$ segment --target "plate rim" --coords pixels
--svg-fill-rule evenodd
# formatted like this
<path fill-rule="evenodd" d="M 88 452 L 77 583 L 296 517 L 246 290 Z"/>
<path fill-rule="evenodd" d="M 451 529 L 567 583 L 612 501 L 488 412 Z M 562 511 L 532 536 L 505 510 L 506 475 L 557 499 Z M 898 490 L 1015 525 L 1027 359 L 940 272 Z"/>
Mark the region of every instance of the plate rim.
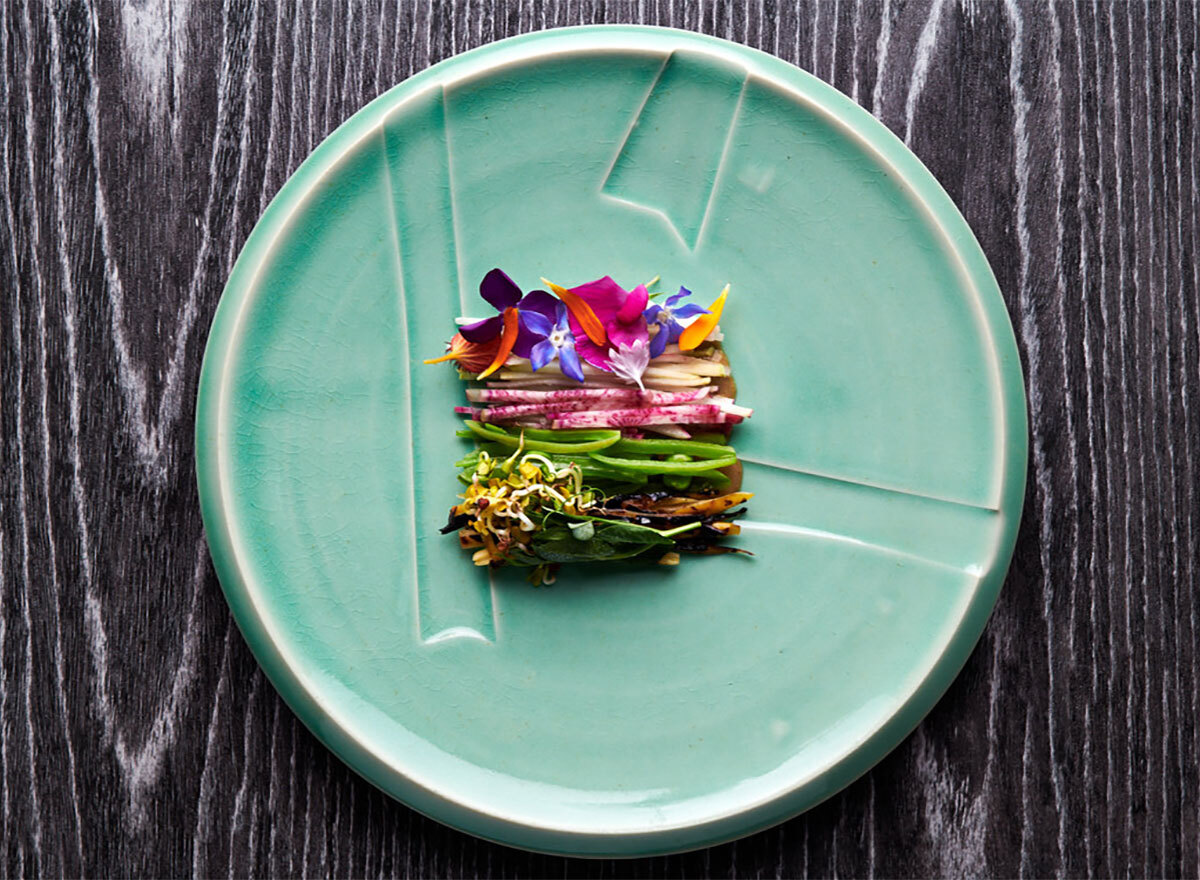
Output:
<path fill-rule="evenodd" d="M 772 54 L 690 30 L 623 24 L 574 26 L 533 32 L 490 43 L 443 60 L 395 85 L 357 111 L 325 138 L 288 178 L 261 215 L 239 253 L 216 308 L 206 345 L 198 386 L 195 435 L 196 472 L 202 518 L 216 573 L 238 628 L 267 677 L 301 722 L 348 767 L 395 799 L 444 824 L 494 842 L 557 855 L 621 858 L 665 854 L 715 845 L 767 828 L 813 807 L 850 785 L 900 744 L 938 702 L 962 668 L 983 633 L 1011 562 L 1024 501 L 1028 451 L 1028 422 L 1024 378 L 1012 323 L 987 258 L 962 214 L 931 172 L 884 124 L 832 86 Z M 896 171 L 899 180 L 940 229 L 975 292 L 985 338 L 993 347 L 996 362 L 1004 457 L 996 506 L 1002 518 L 993 564 L 980 579 L 945 649 L 913 691 L 874 732 L 838 761 L 769 800 L 736 808 L 701 822 L 654 826 L 638 832 L 555 828 L 478 810 L 441 792 L 382 757 L 343 726 L 323 703 L 319 689 L 308 686 L 271 637 L 269 621 L 260 613 L 237 558 L 236 540 L 227 514 L 221 456 L 224 366 L 238 343 L 240 320 L 254 293 L 258 272 L 316 184 L 400 105 L 447 80 L 454 81 L 552 54 L 640 50 L 661 53 L 694 48 L 735 61 L 822 113 Z"/>

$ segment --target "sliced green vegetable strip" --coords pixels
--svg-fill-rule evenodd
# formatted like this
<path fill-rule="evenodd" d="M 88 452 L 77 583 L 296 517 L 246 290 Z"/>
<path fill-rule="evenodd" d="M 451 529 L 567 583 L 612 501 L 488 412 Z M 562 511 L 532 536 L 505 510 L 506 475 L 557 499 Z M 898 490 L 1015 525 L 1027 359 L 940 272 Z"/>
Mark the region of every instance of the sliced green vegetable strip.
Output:
<path fill-rule="evenodd" d="M 724 486 L 729 485 L 731 481 L 728 476 L 719 471 L 711 471 L 692 475 L 693 481 L 701 479 L 708 480 L 715 486 Z"/>
<path fill-rule="evenodd" d="M 720 458 L 694 461 L 661 461 L 637 459 L 619 458 L 592 452 L 590 458 L 608 465 L 625 470 L 656 474 L 687 474 L 694 475 L 705 471 L 717 469 L 735 464 L 738 460 L 734 454 Z"/>
<path fill-rule="evenodd" d="M 691 437 L 692 442 L 697 442 L 717 444 L 725 444 L 729 439 L 727 434 L 716 432 L 708 432 L 704 433 L 696 433 Z"/>
<path fill-rule="evenodd" d="M 583 454 L 609 447 L 621 439 L 620 430 L 614 430 L 596 433 L 604 435 L 596 439 L 573 443 L 531 439 L 527 433 L 523 449 L 529 451 Z M 468 421 L 465 423 L 470 431 L 483 440 L 495 442 L 514 449 L 520 444 L 520 437 L 492 430 L 483 423 Z"/>
<path fill-rule="evenodd" d="M 523 431 L 527 439 L 545 440 L 561 442 L 576 442 L 606 438 L 612 434 L 612 429 L 550 429 L 525 428 L 516 430 L 518 434 Z"/>
<path fill-rule="evenodd" d="M 690 440 L 648 438 L 650 439 L 622 439 L 611 448 L 612 453 L 635 454 L 679 454 L 712 459 L 725 457 L 736 454 L 734 448 L 730 446 Z"/>
<path fill-rule="evenodd" d="M 547 440 L 559 442 L 577 442 L 605 438 L 611 435 L 612 429 L 585 428 L 575 429 L 545 429 L 516 426 L 505 427 L 495 423 L 472 420 L 477 425 L 481 425 L 493 434 L 510 436 L 516 438 L 523 432 L 527 439 Z M 456 436 L 471 438 L 478 435 L 473 431 L 461 430 L 456 432 Z"/>
<path fill-rule="evenodd" d="M 681 491 L 686 490 L 689 486 L 692 480 L 692 476 L 685 473 L 670 473 L 662 475 L 663 484 L 674 490 Z M 685 462 L 691 460 L 690 456 L 679 453 L 675 453 L 668 457 L 668 462 Z"/>

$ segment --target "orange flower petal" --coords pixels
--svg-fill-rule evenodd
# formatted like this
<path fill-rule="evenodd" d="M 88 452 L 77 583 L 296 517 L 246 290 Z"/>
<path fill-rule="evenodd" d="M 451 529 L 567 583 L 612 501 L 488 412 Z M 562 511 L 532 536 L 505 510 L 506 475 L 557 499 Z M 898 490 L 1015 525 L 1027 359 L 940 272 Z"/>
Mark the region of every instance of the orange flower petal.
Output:
<path fill-rule="evenodd" d="M 517 308 L 511 307 L 505 310 L 503 314 L 504 320 L 504 329 L 500 338 L 500 345 L 491 364 L 475 378 L 481 380 L 492 374 L 504 364 L 512 350 L 517 338 L 519 330 L 519 313 Z"/>
<path fill-rule="evenodd" d="M 685 351 L 695 349 L 703 342 L 717 325 L 723 309 L 729 289 L 727 284 L 718 297 L 709 308 L 709 314 L 703 314 L 699 316 L 688 326 L 681 333 L 678 340 L 680 350 Z"/>
<path fill-rule="evenodd" d="M 588 338 L 597 346 L 606 346 L 607 339 L 604 327 L 588 303 L 580 297 L 569 290 L 553 283 L 543 277 L 542 281 L 547 284 L 556 295 L 561 299 L 584 330 Z"/>
<path fill-rule="evenodd" d="M 424 364 L 434 364 L 452 360 L 457 361 L 460 367 L 469 372 L 477 372 L 486 368 L 491 362 L 500 344 L 500 336 L 482 343 L 474 343 L 467 340 L 457 332 L 449 344 L 449 349 L 443 356 L 425 360 Z"/>

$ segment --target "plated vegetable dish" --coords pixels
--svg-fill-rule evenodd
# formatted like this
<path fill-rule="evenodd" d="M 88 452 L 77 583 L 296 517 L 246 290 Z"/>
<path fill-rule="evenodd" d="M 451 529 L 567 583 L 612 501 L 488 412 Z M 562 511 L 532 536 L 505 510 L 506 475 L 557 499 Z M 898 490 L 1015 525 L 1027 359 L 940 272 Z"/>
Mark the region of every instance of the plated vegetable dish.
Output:
<path fill-rule="evenodd" d="M 552 583 L 562 563 L 600 563 L 638 558 L 675 566 L 685 554 L 749 553 L 724 542 L 740 532 L 736 522 L 751 494 L 741 491 L 741 467 L 729 435 L 753 410 L 739 405 L 719 323 L 729 291 L 728 285 L 706 309 L 693 302 L 686 287 L 671 295 L 653 290 L 658 280 L 626 290 L 609 276 L 568 289 L 543 279 L 548 289 L 524 293 L 501 269 L 493 269 L 481 280 L 480 295 L 497 313 L 482 319 L 462 318 L 445 354 L 425 363 L 453 362 L 470 387 L 456 412 L 466 418 L 458 436 L 475 441 L 477 448 L 455 463 L 465 488 L 441 532 L 454 534 L 477 566 L 525 565 L 534 584 Z"/>

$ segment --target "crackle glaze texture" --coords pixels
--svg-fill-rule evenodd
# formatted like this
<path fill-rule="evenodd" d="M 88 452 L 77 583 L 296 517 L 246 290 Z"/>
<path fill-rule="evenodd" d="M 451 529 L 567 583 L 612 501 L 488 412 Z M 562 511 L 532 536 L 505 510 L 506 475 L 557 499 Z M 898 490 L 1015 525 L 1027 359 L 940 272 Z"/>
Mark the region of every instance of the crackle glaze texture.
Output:
<path fill-rule="evenodd" d="M 3 125 L 1 424 L 5 441 L 0 479 L 0 715 L 3 721 L 3 869 L 6 874 L 505 875 L 1193 875 L 1198 873 L 1195 468 L 1200 442 L 1192 397 L 1197 386 L 1196 171 L 1196 8 L 1188 4 L 840 3 L 510 3 L 7 5 L 0 7 Z M 208 559 L 193 480 L 192 419 L 204 337 L 230 267 L 267 202 L 322 138 L 368 100 L 435 61 L 504 36 L 553 26 L 633 20 L 700 30 L 765 50 L 828 80 L 880 119 L 923 160 L 963 211 L 997 275 L 1030 387 L 1030 477 L 1014 565 L 990 623 L 962 674 L 918 729 L 866 776 L 817 809 L 767 832 L 693 854 L 612 864 L 527 855 L 453 832 L 395 803 L 347 770 L 284 707 L 232 624 Z M 629 139 L 603 185 L 606 196 L 665 214 L 685 252 L 705 246 L 707 203 L 697 191 L 655 189 L 670 158 L 639 137 Z M 977 473 L 973 497 L 948 498 L 947 486 L 917 485 L 922 474 L 852 474 L 854 448 L 832 449 L 805 437 L 825 458 L 807 469 L 970 504 L 988 498 L 986 473 Z M 505 638 L 504 620 L 470 598 L 440 606 L 441 594 L 416 605 L 422 640 L 467 624 L 495 645 Z M 707 70 L 724 97 L 710 112 L 731 117 L 747 101 L 724 70 Z M 802 485 L 814 520 L 838 515 L 822 484 Z M 646 100 L 643 113 L 666 124 L 684 124 L 669 100 Z M 910 533 L 945 534 L 925 527 L 943 507 L 909 509 Z M 702 163 L 721 147 L 697 132 L 686 159 Z M 772 461 L 747 430 L 746 449 L 781 487 Z M 867 515 L 875 544 L 908 539 Z M 680 55 L 658 75 L 694 84 Z M 382 131 L 378 151 L 386 157 L 412 147 Z M 329 303 L 328 324 L 362 319 Z M 269 402 L 271 374 L 247 372 Z M 414 205 L 424 210 L 446 195 L 435 188 Z M 938 545 L 895 548 L 937 558 Z M 403 468 L 423 468 L 417 446 Z M 445 119 L 453 104 L 422 108 Z M 772 187 L 752 172 L 741 185 Z M 764 491 L 763 521 L 776 502 Z"/>

